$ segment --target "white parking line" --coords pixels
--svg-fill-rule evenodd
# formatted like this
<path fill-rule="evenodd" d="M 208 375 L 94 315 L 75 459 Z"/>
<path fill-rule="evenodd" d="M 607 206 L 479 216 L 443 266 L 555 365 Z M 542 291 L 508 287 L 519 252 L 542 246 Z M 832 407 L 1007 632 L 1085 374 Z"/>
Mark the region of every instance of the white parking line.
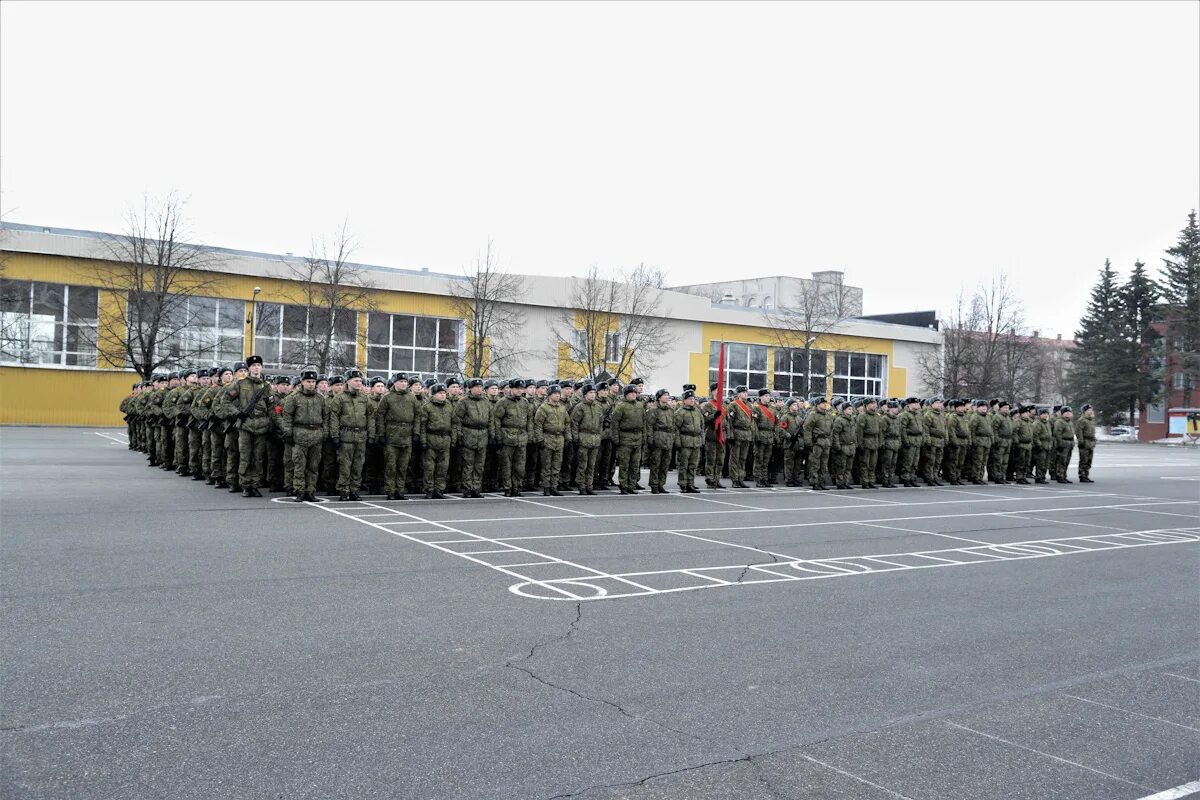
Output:
<path fill-rule="evenodd" d="M 1169 725 L 1182 728 L 1193 731 L 1200 732 L 1200 728 L 1197 728 L 1168 720 L 1155 716 L 1085 698 L 1070 694 L 1064 693 L 1064 696 L 1079 701 L 1123 712 L 1132 715 L 1156 721 Z"/>
<path fill-rule="evenodd" d="M 1138 799 L 1139 800 L 1180 800 L 1189 796 L 1200 793 L 1200 780 L 1196 780 L 1185 784 L 1155 793 Z"/>

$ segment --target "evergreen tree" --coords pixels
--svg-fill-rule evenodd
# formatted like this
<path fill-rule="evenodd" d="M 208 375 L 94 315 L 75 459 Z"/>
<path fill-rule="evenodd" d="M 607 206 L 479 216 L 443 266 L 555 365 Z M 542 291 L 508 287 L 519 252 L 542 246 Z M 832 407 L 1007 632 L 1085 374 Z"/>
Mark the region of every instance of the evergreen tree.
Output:
<path fill-rule="evenodd" d="M 1132 392 L 1129 404 L 1129 420 L 1131 424 L 1138 405 L 1151 405 L 1161 395 L 1162 377 L 1154 367 L 1151 356 L 1159 336 L 1151 324 L 1157 320 L 1156 306 L 1159 300 L 1159 290 L 1153 279 L 1147 275 L 1145 264 L 1139 260 L 1134 265 L 1129 278 L 1122 288 L 1122 298 L 1128 347 L 1126 371 L 1132 378 Z"/>
<path fill-rule="evenodd" d="M 1071 389 L 1078 402 L 1091 402 L 1101 420 L 1107 424 L 1111 423 L 1113 416 L 1127 409 L 1132 389 L 1127 371 L 1129 356 L 1126 315 L 1121 291 L 1117 283 L 1117 274 L 1107 259 L 1091 294 L 1087 309 L 1076 334 L 1077 346 L 1072 354 Z"/>
<path fill-rule="evenodd" d="M 1192 395 L 1200 377 L 1200 229 L 1197 225 L 1197 212 L 1193 210 L 1189 213 L 1187 225 L 1181 230 L 1176 244 L 1166 251 L 1168 258 L 1163 259 L 1160 284 L 1164 305 L 1162 319 L 1166 323 L 1168 383 L 1172 385 L 1178 374 L 1183 385 L 1183 405 L 1190 408 Z"/>

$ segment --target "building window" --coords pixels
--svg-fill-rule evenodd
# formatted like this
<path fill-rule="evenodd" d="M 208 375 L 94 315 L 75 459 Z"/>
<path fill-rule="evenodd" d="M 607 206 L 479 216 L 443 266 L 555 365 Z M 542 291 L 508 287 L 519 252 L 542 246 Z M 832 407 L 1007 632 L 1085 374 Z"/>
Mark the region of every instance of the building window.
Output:
<path fill-rule="evenodd" d="M 153 359 L 174 366 L 207 366 L 218 363 L 223 364 L 242 360 L 244 353 L 244 325 L 245 301 L 211 297 L 189 296 L 173 304 L 168 319 L 163 320 L 163 329 L 169 332 L 157 345 Z M 132 323 L 136 330 L 137 323 L 135 319 Z"/>
<path fill-rule="evenodd" d="M 96 366 L 98 333 L 98 290 L 94 287 L 14 280 L 0 280 L 0 361 L 11 363 L 46 364 L 70 366 Z"/>
<path fill-rule="evenodd" d="M 767 387 L 767 369 L 768 347 L 764 345 L 756 345 L 726 342 L 726 386 L 730 391 L 739 385 L 744 385 L 753 390 Z M 710 383 L 716 382 L 717 378 L 721 343 L 713 340 L 710 344 L 710 358 L 709 379 Z"/>
<path fill-rule="evenodd" d="M 823 350 L 808 350 L 809 361 L 806 369 L 805 360 L 806 351 L 802 348 L 776 347 L 774 351 L 774 364 L 773 387 L 775 391 L 802 397 L 806 397 L 813 394 L 825 395 L 827 384 L 827 353 Z"/>
<path fill-rule="evenodd" d="M 622 354 L 621 347 L 621 339 L 619 331 L 605 333 L 605 360 L 609 363 L 620 363 Z"/>
<path fill-rule="evenodd" d="M 399 372 L 443 379 L 459 375 L 464 347 L 464 328 L 462 320 L 371 312 L 368 317 L 367 364 L 369 372 L 389 375 Z"/>
<path fill-rule="evenodd" d="M 357 366 L 357 312 L 349 309 L 338 309 L 331 315 L 327 309 L 275 303 L 257 303 L 255 319 L 254 352 L 264 359 L 264 368 L 295 371 L 306 365 L 314 365 L 328 372 L 342 371 Z"/>
<path fill-rule="evenodd" d="M 883 397 L 886 391 L 886 356 L 882 355 L 861 353 L 834 353 L 833 394 L 849 399 L 865 397 Z"/>

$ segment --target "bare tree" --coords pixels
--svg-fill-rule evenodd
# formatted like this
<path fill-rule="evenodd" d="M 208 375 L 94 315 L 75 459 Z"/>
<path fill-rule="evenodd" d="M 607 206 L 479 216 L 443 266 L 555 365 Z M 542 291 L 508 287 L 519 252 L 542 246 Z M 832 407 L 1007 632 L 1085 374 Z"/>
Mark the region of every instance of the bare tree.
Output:
<path fill-rule="evenodd" d="M 366 268 L 351 261 L 358 244 L 345 222 L 330 236 L 313 237 L 308 255 L 298 260 L 284 262 L 283 278 L 291 283 L 284 297 L 289 304 L 303 309 L 303 327 L 289 327 L 285 335 L 297 343 L 279 357 L 287 365 L 313 365 L 321 374 L 357 366 L 357 348 L 366 346 L 358 332 L 357 315 L 359 311 L 375 310 L 374 285 Z M 264 304 L 260 303 L 257 310 L 259 321 L 258 335 L 273 333 L 273 322 L 263 319 Z M 286 327 L 291 324 L 285 319 L 282 324 Z"/>
<path fill-rule="evenodd" d="M 1024 332 L 1023 305 L 1012 290 L 1005 275 L 1001 275 L 988 284 L 978 286 L 968 300 L 960 293 L 956 306 L 943 322 L 943 345 L 940 353 L 928 353 L 918 358 L 924 384 L 939 387 L 943 394 L 961 397 L 985 397 L 995 395 L 1018 397 L 1028 395 L 1036 381 L 1037 343 Z"/>
<path fill-rule="evenodd" d="M 804 393 L 808 392 L 814 376 L 823 378 L 827 382 L 830 377 L 826 360 L 817 359 L 819 373 L 813 362 L 814 345 L 820 340 L 823 352 L 837 352 L 845 349 L 835 333 L 838 326 L 858 314 L 854 290 L 843 283 L 840 275 L 833 281 L 802 279 L 793 296 L 779 298 L 774 308 L 764 310 L 763 314 L 768 327 L 773 329 L 779 347 L 803 351 Z"/>
<path fill-rule="evenodd" d="M 141 207 L 127 210 L 122 233 L 105 237 L 108 264 L 99 273 L 100 289 L 114 293 L 118 299 L 99 319 L 96 335 L 99 352 L 122 353 L 119 364 L 109 355 L 109 366 L 130 366 L 146 379 L 160 368 L 186 364 L 203 357 L 212 358 L 213 341 L 196 334 L 203 317 L 213 308 L 217 277 L 211 273 L 222 268 L 223 257 L 211 248 L 191 241 L 189 227 L 184 212 L 186 201 L 173 192 L 160 199 L 143 198 Z"/>
<path fill-rule="evenodd" d="M 675 338 L 665 317 L 663 292 L 666 277 L 662 270 L 640 264 L 634 268 L 605 276 L 594 264 L 583 278 L 574 279 L 572 289 L 553 327 L 555 356 L 563 346 L 584 377 L 595 378 L 602 373 L 630 377 L 635 373 L 651 373 L 671 349 Z"/>
<path fill-rule="evenodd" d="M 520 305 L 526 293 L 525 279 L 521 276 L 505 271 L 498 266 L 492 243 L 490 239 L 484 252 L 476 256 L 474 263 L 464 269 L 465 280 L 452 282 L 449 292 L 454 313 L 463 320 L 466 327 L 465 346 L 459 371 L 465 378 L 515 373 L 529 351 L 523 337 L 525 333 L 525 314 Z"/>

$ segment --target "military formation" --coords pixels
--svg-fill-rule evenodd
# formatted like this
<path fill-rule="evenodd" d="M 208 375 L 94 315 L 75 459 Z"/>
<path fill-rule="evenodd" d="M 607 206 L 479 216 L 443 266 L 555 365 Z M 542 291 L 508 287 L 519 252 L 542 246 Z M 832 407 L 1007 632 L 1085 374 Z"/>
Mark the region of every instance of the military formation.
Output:
<path fill-rule="evenodd" d="M 1076 419 L 1070 406 L 1013 405 L 1007 401 L 930 398 L 783 398 L 762 389 L 754 400 L 744 385 L 721 399 L 716 383 L 702 396 L 689 383 L 678 397 L 663 388 L 648 397 L 643 381 L 468 380 L 439 382 L 401 374 L 367 378 L 357 370 L 327 377 L 308 366 L 295 376 L 264 376 L 262 358 L 252 355 L 245 362 L 159 375 L 139 383 L 121 403 L 131 448 L 146 453 L 149 465 L 249 497 L 262 497 L 262 490 L 285 493 L 299 502 L 316 501 L 318 492 L 348 502 L 373 493 L 398 501 L 418 492 L 428 499 L 444 499 L 450 491 L 467 499 L 498 491 L 511 498 L 540 488 L 546 497 L 573 490 L 585 496 L 617 488 L 621 494 L 638 494 L 643 467 L 652 493 L 665 493 L 668 472 L 675 470 L 680 493 L 698 493 L 697 475 L 713 490 L 734 487 L 810 486 L 814 490 L 960 485 L 1072 483 L 1067 475 L 1073 452 L 1078 449 L 1077 478 L 1088 484 L 1096 438 L 1094 412 L 1087 404 Z"/>

